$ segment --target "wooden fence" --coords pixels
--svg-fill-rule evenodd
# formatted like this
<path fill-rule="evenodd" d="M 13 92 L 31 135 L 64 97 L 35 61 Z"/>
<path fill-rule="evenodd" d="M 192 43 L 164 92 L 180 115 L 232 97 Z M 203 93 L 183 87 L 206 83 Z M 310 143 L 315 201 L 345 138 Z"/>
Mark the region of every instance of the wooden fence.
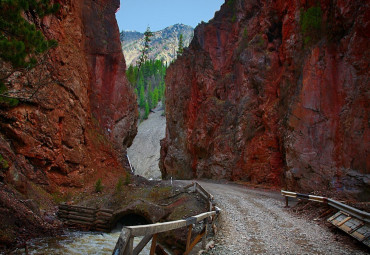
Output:
<path fill-rule="evenodd" d="M 109 232 L 111 229 L 111 220 L 113 215 L 113 211 L 108 209 L 101 209 L 84 207 L 68 205 L 67 204 L 63 204 L 59 206 L 58 216 L 63 220 L 66 225 L 76 225 L 84 227 L 85 229 L 98 231 Z"/>
<path fill-rule="evenodd" d="M 361 242 L 370 247 L 370 213 L 366 212 L 342 203 L 332 199 L 320 196 L 311 195 L 281 190 L 281 194 L 286 197 L 286 208 L 288 205 L 288 197 L 300 199 L 304 199 L 327 204 L 336 209 L 340 211 L 337 212 L 327 220 L 335 226 L 347 233 Z"/>
<path fill-rule="evenodd" d="M 186 249 L 183 255 L 187 255 L 202 238 L 203 240 L 203 247 L 205 247 L 205 242 L 208 230 L 208 224 L 213 224 L 221 210 L 214 205 L 213 196 L 197 183 L 193 183 L 185 187 L 185 189 L 193 187 L 195 193 L 197 192 L 207 199 L 209 207 L 209 211 L 186 219 L 168 222 L 145 225 L 125 227 L 123 228 L 112 255 L 134 255 L 139 254 L 149 241 L 152 240 L 150 252 L 150 255 L 154 255 L 157 246 L 156 242 L 158 233 L 165 232 L 185 227 L 188 227 L 188 232 L 187 236 Z M 193 225 L 202 221 L 204 224 L 204 229 L 192 240 L 192 235 Z M 134 238 L 139 236 L 144 236 L 140 243 L 134 248 L 133 245 Z"/>

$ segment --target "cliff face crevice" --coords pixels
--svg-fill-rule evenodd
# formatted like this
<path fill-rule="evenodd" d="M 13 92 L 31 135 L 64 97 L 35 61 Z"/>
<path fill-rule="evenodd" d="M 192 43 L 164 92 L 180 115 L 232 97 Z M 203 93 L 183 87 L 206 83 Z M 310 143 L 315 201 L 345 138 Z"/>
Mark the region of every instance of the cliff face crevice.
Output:
<path fill-rule="evenodd" d="M 41 86 L 33 98 L 23 101 L 17 107 L 0 109 L 0 153 L 7 164 L 0 166 L 1 191 L 8 190 L 10 195 L 3 192 L 3 197 L 12 197 L 5 202 L 0 201 L 4 206 L 0 212 L 5 234 L 21 232 L 12 222 L 16 219 L 29 225 L 24 231 L 24 236 L 33 236 L 32 228 L 39 228 L 29 220 L 20 218 L 30 213 L 21 210 L 15 215 L 22 215 L 11 217 L 17 199 L 31 198 L 41 204 L 51 197 L 40 198 L 40 190 L 44 189 L 51 193 L 72 191 L 92 186 L 98 178 L 106 179 L 122 176 L 126 168 L 122 163 L 126 150 L 136 134 L 136 126 L 138 114 L 136 107 L 136 98 L 125 76 L 125 63 L 120 44 L 118 26 L 115 19 L 115 13 L 119 6 L 119 0 L 79 1 L 59 0 L 61 7 L 57 13 L 40 20 L 40 28 L 48 39 L 56 39 L 59 46 L 49 52 L 50 60 L 42 75 L 54 78 L 45 85 Z M 39 215 L 31 213 L 29 217 L 37 218 L 36 222 L 40 222 Z M 0 243 L 6 242 L 4 235 L 0 235 Z M 37 77 L 33 77 L 35 82 Z"/>
<path fill-rule="evenodd" d="M 256 1 L 233 0 L 225 3 L 208 24 L 201 24 L 196 28 L 193 41 L 182 57 L 169 67 L 166 79 L 166 106 L 167 126 L 166 137 L 161 143 L 161 169 L 164 177 L 191 178 L 208 178 L 250 181 L 257 184 L 261 183 L 309 192 L 316 190 L 329 194 L 335 192 L 362 200 L 368 199 L 369 167 L 369 133 L 368 118 L 369 106 L 368 87 L 369 25 L 365 21 L 369 14 L 369 6 L 361 1 L 323 1 L 318 5 L 313 1 Z"/>

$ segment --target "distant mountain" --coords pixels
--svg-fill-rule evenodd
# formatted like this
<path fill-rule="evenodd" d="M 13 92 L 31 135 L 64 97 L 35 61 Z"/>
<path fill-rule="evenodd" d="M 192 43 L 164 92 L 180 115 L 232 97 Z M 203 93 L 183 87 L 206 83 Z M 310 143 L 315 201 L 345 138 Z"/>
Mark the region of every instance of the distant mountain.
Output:
<path fill-rule="evenodd" d="M 170 26 L 162 30 L 152 33 L 154 34 L 150 41 L 151 49 L 149 57 L 152 59 L 161 59 L 169 63 L 176 57 L 177 53 L 179 37 L 182 33 L 184 42 L 184 47 L 187 47 L 190 43 L 192 39 L 194 30 L 192 27 L 186 25 L 180 24 L 175 24 L 177 25 Z M 140 50 L 142 49 L 144 37 L 144 34 L 139 32 L 133 31 L 122 31 L 121 34 L 122 48 L 126 61 L 127 67 L 131 64 L 135 64 L 140 55 Z"/>

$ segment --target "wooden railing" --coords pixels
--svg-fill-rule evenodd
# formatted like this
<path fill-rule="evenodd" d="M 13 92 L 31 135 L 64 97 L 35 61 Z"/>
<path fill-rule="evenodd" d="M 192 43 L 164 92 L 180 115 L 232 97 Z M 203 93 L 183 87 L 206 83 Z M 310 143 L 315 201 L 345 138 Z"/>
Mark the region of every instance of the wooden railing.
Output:
<path fill-rule="evenodd" d="M 157 244 L 157 237 L 159 233 L 165 232 L 185 227 L 188 227 L 188 232 L 187 237 L 186 248 L 184 255 L 189 254 L 196 244 L 203 238 L 203 247 L 205 246 L 205 242 L 208 230 L 208 225 L 209 223 L 213 224 L 221 210 L 214 205 L 213 200 L 213 196 L 206 191 L 196 182 L 185 187 L 186 189 L 193 187 L 195 192 L 197 192 L 209 201 L 209 211 L 186 219 L 168 222 L 145 225 L 124 227 L 116 244 L 113 255 L 134 255 L 139 254 L 149 241 L 152 240 L 150 252 L 150 255 L 154 255 Z M 204 224 L 204 228 L 191 242 L 192 236 L 193 225 L 202 221 Z M 133 247 L 134 237 L 138 237 L 140 236 L 144 236 L 140 243 L 135 248 Z"/>
<path fill-rule="evenodd" d="M 326 197 L 318 196 L 287 191 L 281 190 L 281 194 L 286 197 L 286 207 L 288 207 L 288 197 L 300 199 L 304 199 L 327 204 L 332 207 L 338 210 L 340 210 L 330 217 L 327 221 L 331 223 L 335 226 L 347 233 L 361 242 L 370 247 L 370 213 L 363 211 L 340 202 Z"/>

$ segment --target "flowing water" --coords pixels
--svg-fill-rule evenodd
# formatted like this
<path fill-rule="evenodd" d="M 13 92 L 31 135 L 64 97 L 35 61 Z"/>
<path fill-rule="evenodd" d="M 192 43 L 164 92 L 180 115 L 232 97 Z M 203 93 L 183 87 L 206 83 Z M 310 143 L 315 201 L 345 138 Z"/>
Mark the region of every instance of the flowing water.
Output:
<path fill-rule="evenodd" d="M 36 239 L 28 243 L 28 251 L 30 255 L 42 255 L 47 254 L 60 255 L 64 254 L 73 255 L 98 255 L 96 254 L 103 255 L 107 254 L 111 255 L 120 234 L 119 230 L 111 233 L 92 232 L 70 231 L 66 231 L 64 235 L 57 237 L 44 238 Z M 150 241 L 140 254 L 149 254 L 150 250 L 151 241 Z M 20 249 L 11 254 L 25 254 L 24 249 Z M 141 238 L 135 238 L 134 243 L 134 247 L 140 242 Z"/>

